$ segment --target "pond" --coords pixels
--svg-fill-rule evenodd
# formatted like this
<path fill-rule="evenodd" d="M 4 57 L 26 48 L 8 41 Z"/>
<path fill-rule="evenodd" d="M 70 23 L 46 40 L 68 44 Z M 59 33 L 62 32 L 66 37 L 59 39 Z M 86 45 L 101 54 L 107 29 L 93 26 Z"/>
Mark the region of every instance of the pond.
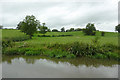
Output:
<path fill-rule="evenodd" d="M 2 61 L 2 74 L 3 78 L 117 78 L 118 76 L 118 62 L 113 60 L 109 60 L 93 59 L 87 58 L 81 57 L 83 58 L 69 59 L 60 59 L 50 58 L 42 56 L 43 57 L 35 56 L 3 56 Z"/>

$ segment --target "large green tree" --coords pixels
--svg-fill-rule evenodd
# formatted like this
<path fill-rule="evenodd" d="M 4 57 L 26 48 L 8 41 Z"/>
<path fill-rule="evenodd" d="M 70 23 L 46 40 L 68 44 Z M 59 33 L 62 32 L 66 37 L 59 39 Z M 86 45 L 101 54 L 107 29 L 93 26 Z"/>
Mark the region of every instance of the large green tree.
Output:
<path fill-rule="evenodd" d="M 38 27 L 39 31 L 41 34 L 45 34 L 48 30 L 48 29 L 45 25 L 45 23 L 41 23 L 43 24 Z"/>
<path fill-rule="evenodd" d="M 83 32 L 87 35 L 93 35 L 95 33 L 93 32 L 97 30 L 96 29 L 94 25 L 94 24 L 89 23 L 86 25 L 86 29 L 83 30 Z"/>
<path fill-rule="evenodd" d="M 115 31 L 118 31 L 120 34 L 120 25 L 119 23 L 116 27 L 115 25 Z"/>
<path fill-rule="evenodd" d="M 17 29 L 21 29 L 20 30 L 28 35 L 30 35 L 30 38 L 32 38 L 33 34 L 37 31 L 37 27 L 40 26 L 40 22 L 34 17 L 36 16 L 30 15 L 32 16 L 27 15 L 29 16 L 26 16 L 24 20 L 19 23 Z"/>

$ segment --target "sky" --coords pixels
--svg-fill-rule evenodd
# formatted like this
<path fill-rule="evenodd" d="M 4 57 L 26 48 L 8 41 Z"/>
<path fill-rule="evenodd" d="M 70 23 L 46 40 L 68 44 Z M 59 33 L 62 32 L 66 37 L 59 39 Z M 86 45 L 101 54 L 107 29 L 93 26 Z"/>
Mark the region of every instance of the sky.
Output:
<path fill-rule="evenodd" d="M 18 23 L 24 19 L 26 15 L 34 15 L 38 21 L 39 20 L 41 23 L 45 22 L 47 27 L 51 29 L 56 29 L 60 30 L 63 26 L 65 29 L 74 28 L 85 28 L 88 22 L 89 23 L 94 23 L 97 30 L 104 31 L 114 32 L 115 31 L 115 27 L 118 23 L 118 1 L 120 0 L 0 0 L 0 24 L 4 26 L 4 28 L 16 28 Z"/>

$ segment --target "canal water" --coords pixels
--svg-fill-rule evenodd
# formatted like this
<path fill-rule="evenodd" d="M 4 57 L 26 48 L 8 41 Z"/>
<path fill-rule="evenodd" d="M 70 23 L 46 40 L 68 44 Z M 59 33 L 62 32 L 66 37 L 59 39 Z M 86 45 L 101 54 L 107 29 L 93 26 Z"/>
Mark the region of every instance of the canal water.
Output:
<path fill-rule="evenodd" d="M 2 61 L 2 77 L 5 78 L 118 78 L 118 62 L 113 60 L 107 60 L 95 59 L 85 58 L 67 59 L 58 59 L 45 57 L 33 56 L 3 56 Z"/>

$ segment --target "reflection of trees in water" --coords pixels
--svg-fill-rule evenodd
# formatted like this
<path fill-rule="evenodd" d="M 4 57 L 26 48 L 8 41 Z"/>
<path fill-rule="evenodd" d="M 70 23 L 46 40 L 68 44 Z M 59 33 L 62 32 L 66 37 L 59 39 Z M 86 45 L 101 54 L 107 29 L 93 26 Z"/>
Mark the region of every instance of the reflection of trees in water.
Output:
<path fill-rule="evenodd" d="M 95 59 L 85 58 L 81 57 L 83 58 L 69 59 L 59 59 L 46 57 L 34 56 L 4 56 L 3 55 L 2 62 L 6 62 L 10 64 L 12 63 L 12 60 L 16 59 L 20 60 L 18 59 L 23 58 L 26 62 L 28 64 L 33 64 L 38 60 L 43 59 L 41 60 L 45 59 L 49 62 L 50 61 L 51 62 L 55 62 L 53 63 L 59 64 L 59 62 L 63 63 L 67 63 L 73 65 L 77 67 L 80 65 L 86 65 L 87 67 L 91 66 L 98 67 L 102 65 L 107 66 L 111 66 L 112 68 L 112 65 L 118 64 L 118 62 L 114 60 L 109 60 Z"/>

